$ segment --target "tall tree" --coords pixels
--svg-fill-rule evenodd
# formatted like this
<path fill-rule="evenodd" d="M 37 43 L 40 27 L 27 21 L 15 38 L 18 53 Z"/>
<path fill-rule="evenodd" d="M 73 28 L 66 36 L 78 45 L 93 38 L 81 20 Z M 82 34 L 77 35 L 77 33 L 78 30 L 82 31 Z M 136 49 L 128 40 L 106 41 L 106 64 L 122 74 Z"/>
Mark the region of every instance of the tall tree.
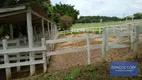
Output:
<path fill-rule="evenodd" d="M 142 19 L 142 13 L 136 13 L 132 16 L 134 16 L 134 19 Z"/>
<path fill-rule="evenodd" d="M 53 18 L 55 22 L 59 23 L 60 17 L 63 16 L 68 16 L 72 17 L 73 21 L 74 24 L 76 19 L 77 21 L 77 16 L 79 15 L 79 11 L 74 8 L 74 6 L 68 4 L 64 4 L 60 3 L 58 5 L 57 3 L 54 7 L 53 5 L 53 13 L 55 17 Z"/>

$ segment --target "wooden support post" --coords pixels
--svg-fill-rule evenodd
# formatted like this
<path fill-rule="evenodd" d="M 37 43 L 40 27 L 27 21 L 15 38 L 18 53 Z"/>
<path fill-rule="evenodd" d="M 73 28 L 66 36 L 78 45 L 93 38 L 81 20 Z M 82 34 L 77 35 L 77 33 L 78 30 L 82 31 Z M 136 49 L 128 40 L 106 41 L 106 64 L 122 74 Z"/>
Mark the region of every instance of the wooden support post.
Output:
<path fill-rule="evenodd" d="M 88 33 L 86 38 L 87 42 L 87 46 L 88 58 L 88 65 L 92 64 L 91 63 L 91 52 L 90 45 L 89 36 Z"/>
<path fill-rule="evenodd" d="M 139 26 L 136 26 L 135 29 L 135 38 L 134 47 L 134 51 L 137 51 L 138 47 L 139 39 Z"/>
<path fill-rule="evenodd" d="M 56 35 L 56 25 L 54 23 L 54 39 Z"/>
<path fill-rule="evenodd" d="M 107 27 L 106 30 L 106 41 L 105 39 L 106 43 L 105 41 L 106 45 L 106 51 L 110 50 L 109 49 L 108 40 L 109 35 L 109 31 Z"/>
<path fill-rule="evenodd" d="M 49 40 L 51 38 L 50 27 L 50 23 L 48 21 L 48 28 Z"/>
<path fill-rule="evenodd" d="M 27 17 L 27 24 L 28 38 L 29 48 L 31 48 L 35 45 L 34 44 L 33 41 L 34 43 L 33 38 L 33 33 L 32 20 L 31 8 L 29 7 L 28 6 Z M 31 76 L 35 74 L 35 65 L 30 65 L 30 74 Z M 34 61 L 34 52 L 31 52 L 29 53 L 30 61 Z"/>
<path fill-rule="evenodd" d="M 103 29 L 102 38 L 102 49 L 101 47 L 102 53 L 102 62 L 106 61 L 105 60 L 106 48 L 106 28 Z"/>
<path fill-rule="evenodd" d="M 34 31 L 33 30 L 34 34 L 34 41 L 37 40 L 36 38 L 37 34 L 36 36 L 37 33 L 36 32 L 36 27 L 33 27 Z"/>
<path fill-rule="evenodd" d="M 25 36 L 24 39 L 24 43 L 27 43 L 27 40 L 26 42 L 27 38 Z"/>
<path fill-rule="evenodd" d="M 136 26 L 135 29 L 135 36 L 134 49 L 134 55 L 137 59 L 138 55 L 137 53 L 139 41 L 139 26 Z"/>
<path fill-rule="evenodd" d="M 57 36 L 57 27 L 55 23 L 55 36 Z"/>
<path fill-rule="evenodd" d="M 13 33 L 13 26 L 14 25 L 10 24 L 10 37 L 13 39 L 14 38 Z"/>
<path fill-rule="evenodd" d="M 131 49 L 134 49 L 134 28 L 132 26 L 130 32 L 130 37 Z"/>
<path fill-rule="evenodd" d="M 5 68 L 6 76 L 6 80 L 10 80 L 11 78 L 11 68 L 9 67 L 7 68 Z M 8 54 L 4 54 L 4 64 L 7 65 L 9 64 L 9 58 Z M 2 39 L 3 46 L 3 50 L 6 50 L 7 48 L 7 40 L 5 38 L 3 41 Z"/>
<path fill-rule="evenodd" d="M 54 24 L 52 24 L 52 29 L 53 39 L 54 37 Z"/>
<path fill-rule="evenodd" d="M 51 38 L 53 38 L 53 24 L 51 22 Z"/>
<path fill-rule="evenodd" d="M 43 65 L 43 69 L 44 73 L 47 72 L 47 61 L 46 52 L 44 51 L 42 51 L 43 55 L 44 64 Z M 42 38 L 41 42 L 42 40 L 42 47 L 46 46 L 45 45 L 45 38 Z"/>
<path fill-rule="evenodd" d="M 99 30 L 99 35 L 101 32 L 101 28 L 99 27 L 98 26 Z"/>
<path fill-rule="evenodd" d="M 17 63 L 21 62 L 20 61 L 20 53 L 17 53 Z M 19 47 L 20 45 L 20 41 L 21 40 L 17 39 L 17 45 L 15 46 Z M 20 69 L 20 66 L 17 67 L 17 72 L 20 71 L 21 67 Z"/>
<path fill-rule="evenodd" d="M 42 16 L 42 37 L 46 38 L 45 37 L 45 33 L 44 24 L 44 20 Z"/>

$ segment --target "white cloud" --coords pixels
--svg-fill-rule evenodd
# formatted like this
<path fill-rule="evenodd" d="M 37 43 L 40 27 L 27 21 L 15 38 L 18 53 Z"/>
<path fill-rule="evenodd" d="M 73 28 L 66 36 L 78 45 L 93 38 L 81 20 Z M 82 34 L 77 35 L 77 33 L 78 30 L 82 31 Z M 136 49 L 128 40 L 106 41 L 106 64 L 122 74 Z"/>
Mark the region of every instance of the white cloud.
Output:
<path fill-rule="evenodd" d="M 90 15 L 99 15 L 110 16 L 114 16 L 123 17 L 124 12 L 127 15 L 131 15 L 137 12 L 142 12 L 142 0 L 51 0 L 51 1 L 53 4 L 61 2 L 64 3 L 68 4 L 75 5 L 75 9 L 79 10 L 80 11 L 80 15 L 85 15 L 83 16 Z"/>

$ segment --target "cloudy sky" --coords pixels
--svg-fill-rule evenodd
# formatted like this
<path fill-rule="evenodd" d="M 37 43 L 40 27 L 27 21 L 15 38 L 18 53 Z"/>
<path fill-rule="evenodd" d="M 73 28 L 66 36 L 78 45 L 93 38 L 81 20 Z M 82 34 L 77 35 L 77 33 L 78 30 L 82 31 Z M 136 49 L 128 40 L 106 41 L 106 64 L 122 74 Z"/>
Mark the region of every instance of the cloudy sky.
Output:
<path fill-rule="evenodd" d="M 60 3 L 70 4 L 75 6 L 75 10 L 76 9 L 80 11 L 80 15 L 84 16 L 91 15 L 97 15 L 110 16 L 114 16 L 123 17 L 124 13 L 126 17 L 126 15 L 132 15 L 134 13 L 138 12 L 142 12 L 142 0 L 51 0 L 52 4 L 55 5 L 57 3 L 62 2 Z"/>

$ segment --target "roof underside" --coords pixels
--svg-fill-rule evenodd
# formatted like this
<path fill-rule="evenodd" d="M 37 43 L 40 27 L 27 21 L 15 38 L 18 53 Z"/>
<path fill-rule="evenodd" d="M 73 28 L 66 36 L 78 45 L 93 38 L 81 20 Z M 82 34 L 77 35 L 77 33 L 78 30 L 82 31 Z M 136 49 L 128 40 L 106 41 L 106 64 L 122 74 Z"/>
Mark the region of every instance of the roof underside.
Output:
<path fill-rule="evenodd" d="M 26 11 L 28 6 L 30 6 L 32 10 L 36 12 L 40 15 L 46 18 L 47 20 L 47 18 L 46 14 L 40 6 L 39 4 L 35 3 L 31 3 L 29 4 L 25 4 L 17 6 L 16 6 L 9 8 L 4 8 L 0 9 L 0 24 L 26 24 Z M 33 24 L 37 25 L 41 24 L 41 19 L 38 17 L 34 15 L 32 15 L 32 20 Z"/>

